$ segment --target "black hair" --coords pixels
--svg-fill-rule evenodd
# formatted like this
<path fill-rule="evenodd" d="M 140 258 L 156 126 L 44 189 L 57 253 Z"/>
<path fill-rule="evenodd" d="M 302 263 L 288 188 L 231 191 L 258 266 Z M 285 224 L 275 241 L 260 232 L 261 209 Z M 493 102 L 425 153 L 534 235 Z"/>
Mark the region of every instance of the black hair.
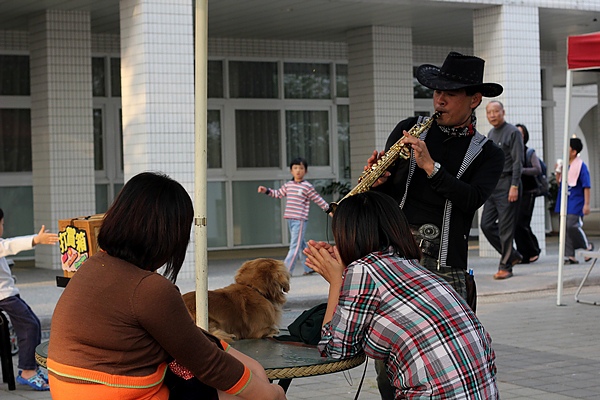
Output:
<path fill-rule="evenodd" d="M 571 138 L 570 141 L 570 147 L 577 152 L 578 155 L 582 150 L 583 148 L 583 145 L 581 139 L 577 138 Z"/>
<path fill-rule="evenodd" d="M 397 202 L 389 196 L 380 192 L 368 191 L 350 197 L 341 202 L 334 213 L 332 224 L 334 239 L 343 263 L 347 265 L 373 252 L 380 251 L 386 251 L 391 247 L 396 255 L 409 259 L 420 259 L 421 251 L 414 239 L 407 221 Z"/>
<path fill-rule="evenodd" d="M 133 177 L 126 183 L 105 215 L 97 238 L 99 246 L 110 255 L 126 261 L 144 270 L 154 271 L 166 264 L 164 275 L 174 283 L 184 261 L 191 232 L 191 226 L 194 215 L 192 202 L 187 192 L 180 183 L 161 173 L 145 172 Z"/>
<path fill-rule="evenodd" d="M 481 93 L 481 87 L 479 86 L 475 86 L 473 87 L 468 87 L 464 88 L 465 94 L 465 95 L 470 97 L 473 96 L 478 93 Z M 481 104 L 483 100 L 483 96 L 482 96 L 479 102 L 476 106 L 472 108 L 472 112 L 474 112 Z"/>
<path fill-rule="evenodd" d="M 518 129 L 519 127 L 522 129 L 523 133 L 523 143 L 526 145 L 529 139 L 529 134 L 528 130 L 525 125 L 521 124 L 517 124 L 515 125 Z"/>
<path fill-rule="evenodd" d="M 293 159 L 290 164 L 290 171 L 294 165 L 303 165 L 306 171 L 308 171 L 308 165 L 307 161 L 303 158 L 302 157 L 298 157 L 294 159 Z"/>
<path fill-rule="evenodd" d="M 3 211 L 0 207 L 0 220 L 3 219 L 4 215 Z"/>

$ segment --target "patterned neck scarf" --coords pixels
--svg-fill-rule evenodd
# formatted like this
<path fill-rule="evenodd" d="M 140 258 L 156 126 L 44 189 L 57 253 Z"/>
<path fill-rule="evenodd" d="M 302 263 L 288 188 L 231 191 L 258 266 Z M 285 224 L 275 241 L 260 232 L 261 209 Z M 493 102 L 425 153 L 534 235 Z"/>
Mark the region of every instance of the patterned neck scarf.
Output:
<path fill-rule="evenodd" d="M 458 137 L 467 136 L 471 136 L 475 133 L 476 125 L 477 120 L 474 111 L 471 115 L 471 123 L 466 126 L 462 127 L 439 126 L 442 132 L 446 133 L 449 136 Z"/>

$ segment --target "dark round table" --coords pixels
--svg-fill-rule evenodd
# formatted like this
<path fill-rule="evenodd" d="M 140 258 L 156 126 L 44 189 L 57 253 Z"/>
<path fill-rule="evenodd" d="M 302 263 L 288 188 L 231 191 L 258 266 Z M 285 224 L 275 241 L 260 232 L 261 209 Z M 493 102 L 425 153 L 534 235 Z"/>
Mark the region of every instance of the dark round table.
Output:
<path fill-rule="evenodd" d="M 286 391 L 293 378 L 313 376 L 334 373 L 350 369 L 360 365 L 365 361 L 365 355 L 361 354 L 347 359 L 336 359 L 325 357 L 321 357 L 316 347 L 299 343 L 278 341 L 274 339 L 247 339 L 230 343 L 233 348 L 257 360 L 265 369 L 267 376 L 270 380 L 278 380 L 280 384 Z M 45 369 L 49 342 L 45 341 L 36 347 L 36 362 Z"/>

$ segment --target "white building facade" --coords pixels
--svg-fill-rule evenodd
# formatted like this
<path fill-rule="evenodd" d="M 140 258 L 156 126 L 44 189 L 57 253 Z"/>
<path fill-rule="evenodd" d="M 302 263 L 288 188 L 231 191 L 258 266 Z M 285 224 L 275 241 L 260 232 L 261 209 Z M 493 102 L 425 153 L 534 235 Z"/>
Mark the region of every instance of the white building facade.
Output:
<path fill-rule="evenodd" d="M 284 203 L 256 193 L 257 186 L 278 187 L 289 178 L 289 162 L 300 155 L 309 161 L 308 179 L 331 201 L 335 195 L 325 191 L 336 183 L 354 184 L 372 150 L 383 149 L 387 136 L 397 122 L 411 115 L 432 113 L 431 96 L 413 78 L 413 70 L 422 63 L 441 64 L 450 50 L 473 54 L 486 59 L 486 81 L 502 83 L 507 121 L 527 125 L 531 136 L 529 144 L 552 167 L 562 151 L 566 36 L 599 30 L 600 0 L 578 1 L 576 11 L 571 0 L 477 1 L 339 1 L 334 3 L 322 0 L 269 2 L 258 1 L 209 1 L 208 78 L 208 176 L 207 205 L 209 250 L 288 246 L 287 229 L 282 217 Z M 40 2 L 24 0 L 0 4 L 0 205 L 5 212 L 5 234 L 12 236 L 31 233 L 43 223 L 55 231 L 58 220 L 104 212 L 127 178 L 146 170 L 165 172 L 194 193 L 194 45 L 193 5 L 191 0 L 112 0 L 93 5 L 77 0 Z M 591 149 L 598 149 L 598 86 L 595 74 L 581 77 L 573 105 L 572 132 L 585 142 L 584 158 L 593 177 L 592 209 L 598 210 L 600 166 Z M 313 204 L 307 236 L 321 240 L 331 239 L 328 217 Z M 544 249 L 547 226 L 544 203 L 540 197 L 531 223 Z M 60 269 L 57 248 L 39 248 L 35 254 L 37 267 Z M 486 134 L 485 100 L 478 110 L 478 130 Z M 481 255 L 497 256 L 481 236 Z M 180 276 L 191 278 L 194 272 L 189 260 Z"/>

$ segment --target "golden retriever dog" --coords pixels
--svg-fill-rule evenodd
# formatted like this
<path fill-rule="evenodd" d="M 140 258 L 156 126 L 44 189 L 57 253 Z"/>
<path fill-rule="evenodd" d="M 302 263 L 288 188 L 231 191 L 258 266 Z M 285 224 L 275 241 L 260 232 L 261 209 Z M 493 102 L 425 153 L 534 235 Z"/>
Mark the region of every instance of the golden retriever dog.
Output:
<path fill-rule="evenodd" d="M 272 337 L 279 332 L 278 326 L 281 320 L 282 307 L 286 300 L 285 294 L 290 290 L 290 274 L 282 261 L 266 258 L 258 258 L 244 263 L 237 272 L 234 279 L 235 283 L 220 289 L 208 291 L 208 303 L 209 331 L 220 339 L 231 340 Z M 195 292 L 188 292 L 183 295 L 183 299 L 193 319 L 196 319 L 196 299 Z"/>

